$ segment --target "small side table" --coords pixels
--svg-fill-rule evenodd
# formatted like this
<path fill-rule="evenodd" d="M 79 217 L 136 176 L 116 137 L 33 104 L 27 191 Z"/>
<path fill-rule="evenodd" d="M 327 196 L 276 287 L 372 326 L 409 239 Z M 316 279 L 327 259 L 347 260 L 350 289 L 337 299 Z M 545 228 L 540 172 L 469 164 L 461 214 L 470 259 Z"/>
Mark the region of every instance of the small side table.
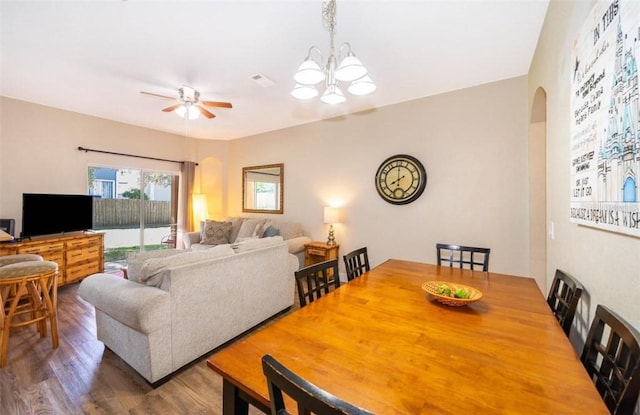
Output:
<path fill-rule="evenodd" d="M 339 259 L 339 244 L 329 245 L 324 242 L 312 242 L 305 244 L 305 266 L 313 265 L 313 264 L 333 259 Z"/>

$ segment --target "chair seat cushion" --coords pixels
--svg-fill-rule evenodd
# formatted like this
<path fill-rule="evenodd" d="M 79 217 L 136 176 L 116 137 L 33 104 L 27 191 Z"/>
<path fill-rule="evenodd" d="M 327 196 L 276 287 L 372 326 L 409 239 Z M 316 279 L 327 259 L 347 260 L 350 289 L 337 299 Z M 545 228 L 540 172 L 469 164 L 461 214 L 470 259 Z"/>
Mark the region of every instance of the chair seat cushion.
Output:
<path fill-rule="evenodd" d="M 51 261 L 29 261 L 25 262 L 20 262 L 0 267 L 0 279 L 7 278 L 14 278 L 35 275 L 48 272 L 55 272 L 58 268 L 58 264 Z"/>
<path fill-rule="evenodd" d="M 33 254 L 15 254 L 13 255 L 9 255 L 0 257 L 0 267 L 1 267 L 15 263 L 30 261 L 43 261 L 43 257 L 39 255 Z"/>

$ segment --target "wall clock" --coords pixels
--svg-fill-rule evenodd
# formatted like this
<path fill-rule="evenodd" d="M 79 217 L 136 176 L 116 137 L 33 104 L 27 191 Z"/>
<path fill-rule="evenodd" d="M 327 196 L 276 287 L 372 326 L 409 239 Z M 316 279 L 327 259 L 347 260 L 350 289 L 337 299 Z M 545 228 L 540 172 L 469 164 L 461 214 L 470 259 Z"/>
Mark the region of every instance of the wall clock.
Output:
<path fill-rule="evenodd" d="M 407 204 L 412 202 L 421 196 L 426 186 L 427 180 L 427 176 L 425 168 L 419 160 L 412 156 L 403 154 L 399 154 L 390 157 L 383 161 L 376 172 L 375 179 L 376 188 L 380 196 L 386 201 L 393 204 Z"/>

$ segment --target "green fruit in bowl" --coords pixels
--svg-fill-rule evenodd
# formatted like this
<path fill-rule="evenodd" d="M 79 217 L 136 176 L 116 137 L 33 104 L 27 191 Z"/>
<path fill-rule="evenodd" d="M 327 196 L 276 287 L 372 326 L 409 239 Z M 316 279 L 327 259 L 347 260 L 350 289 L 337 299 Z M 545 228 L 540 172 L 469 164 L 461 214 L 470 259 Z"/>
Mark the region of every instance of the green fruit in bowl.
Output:
<path fill-rule="evenodd" d="M 457 288 L 459 289 L 455 290 L 453 297 L 456 298 L 464 299 L 468 299 L 469 297 L 469 295 L 467 291 L 463 288 Z"/>
<path fill-rule="evenodd" d="M 451 294 L 451 288 L 448 286 L 444 284 L 441 285 L 437 287 L 437 294 L 439 295 L 450 296 Z"/>

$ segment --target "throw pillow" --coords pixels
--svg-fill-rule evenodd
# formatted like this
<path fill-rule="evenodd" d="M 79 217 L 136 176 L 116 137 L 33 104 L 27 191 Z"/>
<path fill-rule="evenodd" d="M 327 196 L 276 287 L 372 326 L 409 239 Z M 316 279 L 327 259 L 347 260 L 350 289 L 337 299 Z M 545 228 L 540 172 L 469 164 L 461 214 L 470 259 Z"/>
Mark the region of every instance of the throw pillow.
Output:
<path fill-rule="evenodd" d="M 232 222 L 220 222 L 209 220 L 205 221 L 204 233 L 204 237 L 200 243 L 207 245 L 211 245 L 228 244 L 232 226 Z"/>
<path fill-rule="evenodd" d="M 236 240 L 242 224 L 243 223 L 245 218 L 239 217 L 230 217 L 232 218 L 227 218 L 226 221 L 228 221 L 232 223 L 232 230 L 228 240 L 231 242 L 235 242 Z"/>
<path fill-rule="evenodd" d="M 271 226 L 267 227 L 264 232 L 263 237 L 268 237 L 279 236 L 280 234 L 279 229 L 275 228 L 272 224 Z"/>
<path fill-rule="evenodd" d="M 237 236 L 234 242 L 239 241 L 243 238 L 253 237 L 258 236 L 262 234 L 262 227 L 266 220 L 264 219 L 245 219 L 242 224 L 239 231 Z"/>

